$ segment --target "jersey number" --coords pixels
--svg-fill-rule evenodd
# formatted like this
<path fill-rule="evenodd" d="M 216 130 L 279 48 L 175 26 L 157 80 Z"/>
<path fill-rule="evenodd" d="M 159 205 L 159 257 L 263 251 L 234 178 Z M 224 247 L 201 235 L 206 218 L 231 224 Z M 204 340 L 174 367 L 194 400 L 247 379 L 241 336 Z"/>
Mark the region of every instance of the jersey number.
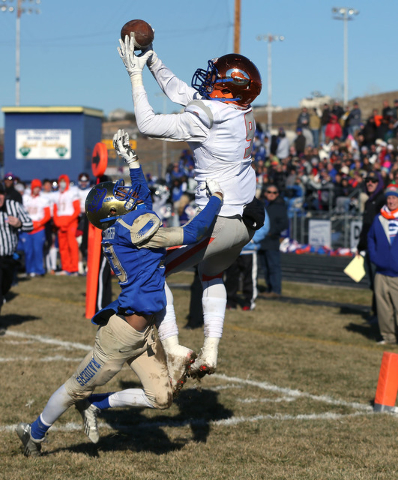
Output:
<path fill-rule="evenodd" d="M 107 244 L 103 246 L 103 251 L 112 269 L 119 280 L 119 283 L 122 284 L 127 283 L 128 280 L 127 275 L 120 262 L 116 254 L 112 245 Z"/>
<path fill-rule="evenodd" d="M 252 110 L 244 115 L 245 120 L 246 132 L 246 141 L 250 143 L 249 144 L 245 150 L 244 159 L 249 158 L 252 152 L 253 141 L 255 132 L 254 124 L 255 126 L 255 124 L 253 112 Z"/>

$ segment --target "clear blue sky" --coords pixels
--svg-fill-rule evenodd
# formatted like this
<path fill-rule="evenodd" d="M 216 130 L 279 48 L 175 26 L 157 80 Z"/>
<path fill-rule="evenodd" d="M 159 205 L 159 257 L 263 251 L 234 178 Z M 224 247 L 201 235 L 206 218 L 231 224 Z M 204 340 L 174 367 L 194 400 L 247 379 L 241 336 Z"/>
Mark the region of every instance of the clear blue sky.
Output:
<path fill-rule="evenodd" d="M 21 105 L 80 105 L 102 109 L 106 114 L 117 108 L 133 111 L 128 77 L 116 50 L 122 24 L 134 18 L 140 18 L 150 22 L 155 29 L 155 49 L 161 59 L 181 78 L 189 83 L 196 68 L 206 68 L 208 59 L 232 52 L 233 45 L 234 0 L 218 0 L 214 2 L 202 2 L 186 0 L 147 0 L 139 2 L 132 0 L 70 0 L 41 0 L 41 14 L 23 14 L 21 20 Z M 334 96 L 342 92 L 343 78 L 343 22 L 332 19 L 331 7 L 350 7 L 360 10 L 360 14 L 348 24 L 349 66 L 349 99 L 367 94 L 398 90 L 397 26 L 398 22 L 398 2 L 394 0 L 354 0 L 350 3 L 330 0 L 241 0 L 241 54 L 248 56 L 258 67 L 263 77 L 263 90 L 254 105 L 267 104 L 267 43 L 256 40 L 257 34 L 285 35 L 285 41 L 272 43 L 272 76 L 273 104 L 285 107 L 298 107 L 300 100 L 315 91 Z M 1 59 L 0 92 L 0 106 L 15 106 L 15 13 L 0 13 L 0 55 Z M 147 70 L 143 80 L 155 112 L 162 112 L 164 103 L 157 85 Z M 166 107 L 169 113 L 179 108 L 168 101 Z M 4 126 L 4 115 L 0 113 L 0 127 Z M 6 0 L 6 4 L 15 6 L 16 0 Z M 28 8 L 33 4 L 26 0 L 25 4 Z"/>

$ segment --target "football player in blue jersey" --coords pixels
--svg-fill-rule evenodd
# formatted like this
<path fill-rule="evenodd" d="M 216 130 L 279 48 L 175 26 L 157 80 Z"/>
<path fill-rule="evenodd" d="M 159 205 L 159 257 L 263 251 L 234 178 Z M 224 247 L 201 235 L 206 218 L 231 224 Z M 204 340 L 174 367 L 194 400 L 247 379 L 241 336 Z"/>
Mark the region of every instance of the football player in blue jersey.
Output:
<path fill-rule="evenodd" d="M 97 443 L 99 439 L 96 418 L 98 411 L 104 408 L 130 406 L 165 409 L 171 406 L 174 391 L 180 389 L 185 380 L 188 366 L 195 360 L 195 353 L 181 345 L 175 358 L 167 358 L 158 337 L 154 332 L 154 325 L 162 322 L 166 313 L 165 275 L 164 260 L 167 247 L 196 243 L 205 236 L 221 206 L 223 193 L 216 180 L 209 180 L 206 185 L 210 198 L 206 207 L 189 223 L 183 227 L 163 228 L 160 220 L 152 210 L 151 195 L 136 154 L 130 147 L 128 135 L 121 129 L 114 137 L 115 150 L 129 163 L 131 186 L 125 185 L 123 180 L 100 183 L 91 190 L 86 200 L 86 213 L 90 222 L 103 230 L 102 248 L 105 255 L 118 278 L 121 289 L 118 299 L 96 314 L 91 321 L 99 325 L 93 348 L 82 361 L 75 372 L 50 398 L 43 411 L 32 424 L 20 423 L 15 430 L 23 444 L 25 456 L 40 456 L 41 444 L 49 428 L 74 403 L 83 417 L 85 431 L 92 442 Z M 142 382 L 142 389 L 128 389 L 120 392 L 103 394 L 93 394 L 94 389 L 105 384 L 119 372 L 126 362 Z M 174 376 L 170 378 L 170 370 Z M 173 361 L 176 367 L 173 371 Z"/>

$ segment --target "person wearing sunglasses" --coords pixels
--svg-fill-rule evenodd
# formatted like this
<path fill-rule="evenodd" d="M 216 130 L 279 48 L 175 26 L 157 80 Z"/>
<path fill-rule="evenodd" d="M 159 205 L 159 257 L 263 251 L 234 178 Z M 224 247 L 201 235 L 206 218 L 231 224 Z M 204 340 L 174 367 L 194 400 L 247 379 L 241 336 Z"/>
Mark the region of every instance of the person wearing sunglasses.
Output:
<path fill-rule="evenodd" d="M 373 293 L 372 298 L 372 322 L 377 323 L 376 297 L 374 291 L 374 282 L 376 270 L 375 264 L 371 262 L 368 252 L 368 247 L 367 236 L 374 219 L 385 203 L 383 178 L 379 172 L 371 171 L 367 176 L 365 180 L 365 189 L 368 197 L 364 205 L 364 208 L 362 220 L 362 228 L 359 237 L 359 241 L 357 247 L 357 255 L 364 254 L 364 264 L 368 277 L 369 283 L 369 287 Z"/>
<path fill-rule="evenodd" d="M 269 218 L 270 226 L 269 232 L 265 238 L 261 243 L 261 248 L 258 253 L 259 259 L 263 267 L 265 280 L 267 287 L 267 291 L 264 295 L 268 298 L 277 298 L 281 296 L 282 282 L 282 276 L 280 252 L 280 237 L 282 232 L 288 228 L 288 223 L 287 208 L 282 197 L 280 197 L 278 188 L 272 184 L 268 184 L 265 190 L 264 197 L 265 208 Z"/>

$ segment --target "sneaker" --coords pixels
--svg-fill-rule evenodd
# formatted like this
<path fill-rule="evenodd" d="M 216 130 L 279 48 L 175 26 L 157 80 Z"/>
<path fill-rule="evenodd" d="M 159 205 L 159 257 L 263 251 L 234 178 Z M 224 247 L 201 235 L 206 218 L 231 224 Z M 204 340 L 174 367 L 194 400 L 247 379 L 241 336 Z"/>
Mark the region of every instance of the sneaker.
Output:
<path fill-rule="evenodd" d="M 41 455 L 41 443 L 43 440 L 38 441 L 34 441 L 31 437 L 31 425 L 26 423 L 20 423 L 16 428 L 16 432 L 20 439 L 24 447 L 24 451 L 23 452 L 25 456 L 30 457 L 28 456 L 36 457 Z"/>
<path fill-rule="evenodd" d="M 88 400 L 82 400 L 77 402 L 76 402 L 75 406 L 81 415 L 83 420 L 83 428 L 85 433 L 88 437 L 94 444 L 98 443 L 100 437 L 98 431 L 97 416 L 101 410 L 93 404 L 90 404 Z"/>

